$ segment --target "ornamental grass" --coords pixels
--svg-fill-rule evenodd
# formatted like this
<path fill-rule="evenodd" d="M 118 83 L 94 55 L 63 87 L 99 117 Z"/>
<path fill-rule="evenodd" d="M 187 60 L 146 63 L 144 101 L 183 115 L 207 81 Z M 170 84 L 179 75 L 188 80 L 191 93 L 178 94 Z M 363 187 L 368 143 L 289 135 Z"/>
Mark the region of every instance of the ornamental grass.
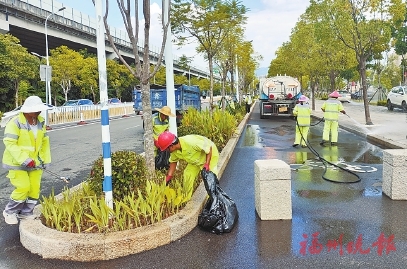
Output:
<path fill-rule="evenodd" d="M 81 233 L 102 233 L 127 230 L 148 225 L 159 222 L 179 212 L 191 198 L 193 194 L 188 194 L 189 187 L 183 185 L 182 174 L 187 164 L 183 161 L 179 162 L 177 169 L 170 183 L 167 187 L 164 180 L 166 170 L 157 170 L 154 178 L 147 178 L 145 160 L 141 155 L 131 151 L 118 151 L 111 154 L 113 193 L 114 201 L 113 208 L 109 208 L 105 201 L 102 184 L 104 178 L 103 169 L 103 160 L 102 156 L 95 160 L 88 178 L 75 191 L 65 188 L 61 194 L 62 199 L 55 196 L 54 191 L 48 196 L 42 196 L 41 203 L 41 220 L 44 225 L 62 232 Z M 244 106 L 236 105 L 234 110 L 223 111 L 216 109 L 212 111 L 199 111 L 191 109 L 184 113 L 182 123 L 178 130 L 178 135 L 197 134 L 205 136 L 212 140 L 221 152 L 230 138 L 234 136 L 238 124 L 245 116 Z M 197 188 L 202 180 L 200 174 L 194 182 L 193 191 Z"/>

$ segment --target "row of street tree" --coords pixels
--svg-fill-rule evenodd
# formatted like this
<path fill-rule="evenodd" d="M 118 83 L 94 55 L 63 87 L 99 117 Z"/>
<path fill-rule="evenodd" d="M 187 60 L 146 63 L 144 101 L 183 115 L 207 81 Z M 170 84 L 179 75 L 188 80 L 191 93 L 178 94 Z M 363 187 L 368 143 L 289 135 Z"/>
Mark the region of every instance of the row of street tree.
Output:
<path fill-rule="evenodd" d="M 244 40 L 244 26 L 246 22 L 246 7 L 236 0 L 229 1 L 221 0 L 184 0 L 162 1 L 161 16 L 163 38 L 157 64 L 153 69 L 150 68 L 149 51 L 149 41 L 151 21 L 150 0 L 142 0 L 142 9 L 139 9 L 139 0 L 117 2 L 133 51 L 133 55 L 135 60 L 134 65 L 128 65 L 116 47 L 108 23 L 109 5 L 106 5 L 103 19 L 106 31 L 110 44 L 122 62 L 140 82 L 142 94 L 142 102 L 145 133 L 145 141 L 144 145 L 146 162 L 150 176 L 155 172 L 154 156 L 154 147 L 152 127 L 152 111 L 150 99 L 150 83 L 159 70 L 162 62 L 167 38 L 173 38 L 180 45 L 192 42 L 198 42 L 196 51 L 204 56 L 208 63 L 210 84 L 209 89 L 210 102 L 213 103 L 214 83 L 214 68 L 218 69 L 222 79 L 222 96 L 226 91 L 226 82 L 230 77 L 230 85 L 233 93 L 235 89 L 235 76 L 239 76 L 238 91 L 243 92 L 255 80 L 255 70 L 259 66 L 257 61 L 262 57 L 255 54 L 251 43 Z M 141 27 L 138 10 L 142 10 L 144 20 L 143 31 L 144 42 L 142 56 L 140 56 L 138 46 Z M 189 62 L 187 58 L 184 64 L 188 65 Z"/>
<path fill-rule="evenodd" d="M 262 56 L 255 54 L 251 41 L 244 40 L 244 29 L 247 9 L 240 1 L 212 0 L 174 0 L 167 7 L 162 0 L 162 31 L 163 35 L 161 49 L 156 65 L 151 65 L 149 57 L 149 42 L 151 14 L 149 0 L 137 1 L 126 0 L 117 2 L 133 51 L 134 62 L 126 62 L 115 45 L 108 22 L 109 4 L 105 5 L 103 20 L 107 37 L 119 60 L 107 60 L 107 81 L 110 97 L 117 97 L 125 101 L 131 101 L 134 85 L 142 89 L 142 103 L 144 115 L 146 164 L 149 164 L 149 172 L 154 173 L 154 158 L 151 113 L 152 111 L 149 92 L 151 83 L 165 85 L 165 69 L 161 66 L 167 38 L 172 38 L 180 45 L 192 42 L 198 43 L 196 51 L 204 56 L 208 63 L 209 78 L 200 79 L 187 75 L 193 59 L 183 56 L 181 64 L 185 69 L 185 73 L 174 76 L 174 83 L 196 85 L 209 93 L 210 101 L 213 102 L 213 95 L 217 91 L 223 95 L 239 92 L 241 97 L 255 82 L 255 71 Z M 6 111 L 21 104 L 27 96 L 35 94 L 45 99 L 45 83 L 39 78 L 39 65 L 46 62 L 44 57 L 37 58 L 20 45 L 18 39 L 7 34 L 0 36 L 0 110 Z M 85 51 L 75 51 L 65 46 L 50 50 L 49 62 L 52 69 L 51 94 L 53 104 L 60 105 L 67 99 L 88 98 L 97 103 L 99 96 L 99 81 L 97 57 Z M 139 36 L 143 36 L 142 52 L 139 48 Z M 215 82 L 214 70 L 221 79 Z M 139 9 L 143 14 L 143 21 L 139 17 Z M 170 19 L 164 22 L 166 16 Z"/>
<path fill-rule="evenodd" d="M 370 115 L 367 97 L 368 82 L 374 81 L 373 74 L 376 78 L 377 86 L 384 86 L 388 89 L 399 84 L 402 79 L 402 75 L 395 67 L 395 57 L 388 57 L 384 59 L 384 55 L 389 55 L 392 48 L 396 43 L 396 52 L 403 56 L 407 51 L 405 38 L 406 30 L 406 2 L 401 0 L 371 0 L 367 1 L 345 0 L 313 0 L 292 31 L 289 41 L 283 44 L 276 53 L 276 57 L 271 63 L 268 71 L 269 75 L 285 73 L 301 78 L 303 88 L 310 86 L 313 93 L 318 89 L 324 88 L 329 91 L 344 86 L 343 81 L 360 81 L 362 86 L 365 111 L 366 124 L 373 124 Z M 367 80 L 369 74 L 373 76 Z"/>
<path fill-rule="evenodd" d="M 31 95 L 38 95 L 45 101 L 45 81 L 41 81 L 40 77 L 39 68 L 40 64 L 46 65 L 46 59 L 36 57 L 19 44 L 20 42 L 17 38 L 9 34 L 0 34 L 0 111 L 4 112 L 12 109 L 22 104 L 27 97 Z M 96 55 L 88 53 L 86 50 L 78 51 L 73 50 L 65 46 L 61 46 L 50 51 L 49 61 L 52 68 L 51 95 L 53 105 L 60 105 L 69 99 L 89 98 L 95 102 L 99 101 L 98 71 Z M 108 59 L 106 63 L 107 67 L 107 79 L 110 97 L 116 97 L 124 101 L 132 102 L 132 89 L 140 83 L 123 64 L 116 60 Z M 201 90 L 209 89 L 210 82 L 208 78 L 199 78 L 187 75 L 188 68 L 187 63 L 185 66 L 186 72 L 180 74 L 174 75 L 174 80 L 175 84 L 184 84 L 199 85 Z M 162 85 L 166 84 L 166 79 L 165 68 L 161 67 L 151 80 L 151 83 Z M 220 95 L 221 85 L 218 81 L 215 85 L 215 92 Z M 230 86 L 226 87 L 230 90 Z"/>

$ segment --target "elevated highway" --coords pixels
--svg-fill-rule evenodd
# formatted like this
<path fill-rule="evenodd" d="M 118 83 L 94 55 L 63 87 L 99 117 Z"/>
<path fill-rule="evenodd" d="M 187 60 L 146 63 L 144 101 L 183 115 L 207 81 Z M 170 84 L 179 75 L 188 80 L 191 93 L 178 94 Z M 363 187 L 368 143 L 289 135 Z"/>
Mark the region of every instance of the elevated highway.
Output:
<path fill-rule="evenodd" d="M 62 12 L 56 12 L 65 5 L 52 0 L 0 0 L 0 33 L 9 33 L 20 39 L 21 45 L 27 48 L 29 52 L 34 52 L 42 55 L 46 55 L 45 40 L 45 21 L 48 15 L 54 12 L 55 14 L 48 19 L 47 24 L 48 46 L 51 49 L 64 45 L 74 50 L 88 49 L 87 51 L 96 55 L 97 51 L 96 38 L 96 19 L 71 8 L 67 7 Z M 131 45 L 126 32 L 115 28 L 111 28 L 112 35 L 114 36 L 115 44 L 124 58 L 129 64 L 134 63 L 134 57 L 132 51 Z M 181 65 L 178 57 L 174 55 L 174 72 L 197 77 L 208 77 L 210 73 L 202 68 L 192 67 L 186 70 Z M 149 59 L 152 64 L 156 64 L 158 59 L 159 49 L 150 47 Z M 111 59 L 118 58 L 106 37 L 106 58 Z M 139 39 L 139 56 L 143 56 L 143 41 Z"/>

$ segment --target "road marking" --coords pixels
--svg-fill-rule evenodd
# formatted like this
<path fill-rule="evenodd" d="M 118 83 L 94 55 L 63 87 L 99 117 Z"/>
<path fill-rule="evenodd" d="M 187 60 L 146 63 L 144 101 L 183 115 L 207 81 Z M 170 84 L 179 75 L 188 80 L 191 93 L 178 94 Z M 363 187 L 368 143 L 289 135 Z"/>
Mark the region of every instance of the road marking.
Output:
<path fill-rule="evenodd" d="M 353 172 L 362 173 L 370 173 L 378 171 L 378 169 L 372 166 L 360 164 L 352 165 L 353 164 L 348 164 L 342 161 L 338 162 L 334 164 L 340 166 L 340 167 Z M 318 161 L 311 161 L 307 160 L 302 164 L 292 164 L 290 165 L 292 170 L 310 170 L 314 168 L 325 168 L 325 167 L 322 162 Z M 334 169 L 334 170 L 339 169 L 339 168 L 332 165 L 328 165 L 327 168 Z"/>

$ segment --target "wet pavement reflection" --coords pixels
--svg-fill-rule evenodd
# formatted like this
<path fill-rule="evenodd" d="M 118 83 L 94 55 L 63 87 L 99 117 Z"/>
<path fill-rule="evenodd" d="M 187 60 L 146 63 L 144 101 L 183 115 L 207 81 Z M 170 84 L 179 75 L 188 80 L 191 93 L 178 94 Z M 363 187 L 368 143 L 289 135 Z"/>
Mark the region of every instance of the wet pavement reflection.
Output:
<path fill-rule="evenodd" d="M 231 233 L 219 235 L 212 234 L 201 230 L 197 227 L 184 237 L 170 244 L 145 252 L 114 260 L 89 263 L 66 262 L 50 260 L 44 261 L 34 255 L 28 255 L 43 267 L 38 268 L 205 268 L 406 268 L 407 239 L 406 226 L 407 222 L 406 201 L 394 201 L 382 194 L 382 149 L 366 142 L 366 138 L 340 129 L 338 144 L 334 146 L 320 146 L 323 122 L 311 127 L 308 138 L 309 148 L 293 147 L 295 127 L 295 121 L 285 117 L 266 119 L 260 119 L 257 105 L 255 108 L 220 180 L 221 187 L 236 203 L 239 213 L 239 220 Z M 292 199 L 292 220 L 261 221 L 257 215 L 254 202 L 254 161 L 266 159 L 279 159 L 285 161 L 291 167 Z M 333 180 L 349 182 L 355 180 L 355 176 L 332 165 L 325 166 L 318 156 L 358 175 L 360 181 L 356 183 L 334 183 Z M 332 181 L 324 180 L 324 173 Z M 397 250 L 392 250 L 393 244 Z"/>
<path fill-rule="evenodd" d="M 289 164 L 292 170 L 292 191 L 293 217 L 292 221 L 264 221 L 256 220 L 259 252 L 271 259 L 286 256 L 302 256 L 307 255 L 312 243 L 318 241 L 322 252 L 312 254 L 326 254 L 331 242 L 341 240 L 345 246 L 350 242 L 360 242 L 364 240 L 363 247 L 372 250 L 382 231 L 388 236 L 390 231 L 395 237 L 402 238 L 406 236 L 398 229 L 388 230 L 386 225 L 386 232 L 383 231 L 383 224 L 382 213 L 378 207 L 387 212 L 386 207 L 390 200 L 382 194 L 381 186 L 382 180 L 382 149 L 367 142 L 365 138 L 343 130 L 339 134 L 339 143 L 335 146 L 320 146 L 323 125 L 311 127 L 308 139 L 309 148 L 303 148 L 293 147 L 295 121 L 285 118 L 275 118 L 262 121 L 256 119 L 254 114 L 242 137 L 249 136 L 250 140 L 245 138 L 240 145 L 239 151 L 243 153 L 248 164 L 253 160 L 278 158 Z M 406 216 L 400 217 L 403 221 L 407 220 Z M 351 183 L 359 179 L 361 182 Z M 330 163 L 323 162 L 321 158 Z M 248 157 L 250 151 L 251 158 Z M 263 148 L 258 150 L 254 148 Z"/>

